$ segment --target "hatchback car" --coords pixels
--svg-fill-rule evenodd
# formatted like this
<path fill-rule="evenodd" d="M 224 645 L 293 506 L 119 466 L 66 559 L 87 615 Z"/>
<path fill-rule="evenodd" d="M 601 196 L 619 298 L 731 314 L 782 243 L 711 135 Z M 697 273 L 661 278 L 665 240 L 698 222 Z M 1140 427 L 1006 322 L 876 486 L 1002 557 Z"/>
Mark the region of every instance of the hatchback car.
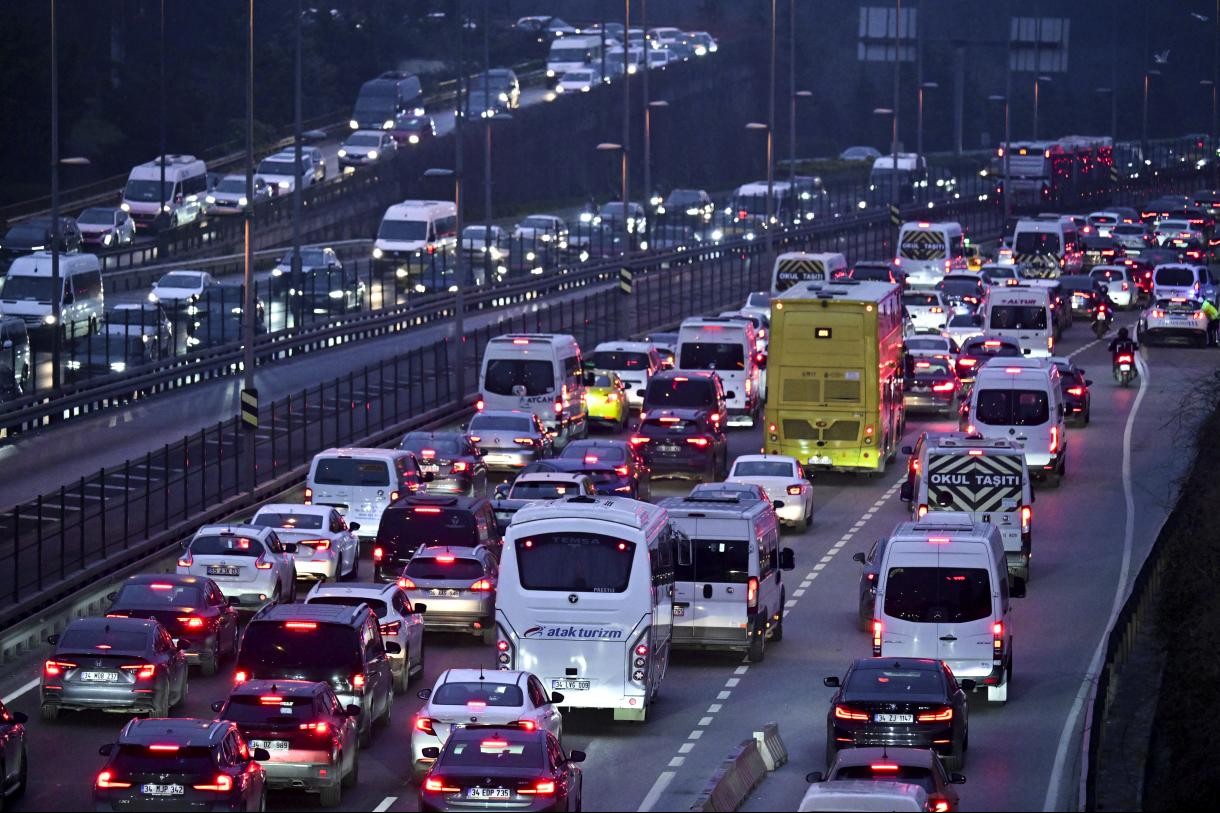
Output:
<path fill-rule="evenodd" d="M 916 356 L 907 354 L 904 360 L 903 403 L 907 411 L 932 410 L 946 416 L 955 415 L 960 386 L 953 363 L 947 355 Z"/>
<path fill-rule="evenodd" d="M 977 274 L 969 273 L 947 274 L 941 281 L 936 284 L 935 289 L 940 292 L 947 305 L 956 312 L 973 312 L 982 301 L 987 289 L 987 285 Z"/>
<path fill-rule="evenodd" d="M 246 179 L 244 174 L 229 174 L 220 179 L 216 185 L 205 195 L 206 213 L 212 215 L 241 214 L 250 208 L 252 199 L 254 207 L 258 207 L 272 198 L 275 192 L 265 179 L 255 176 L 253 183 L 253 199 L 247 195 Z"/>
<path fill-rule="evenodd" d="M 343 707 L 327 683 L 295 680 L 251 680 L 234 686 L 227 700 L 211 704 L 219 720 L 235 723 L 249 748 L 266 752 L 270 757 L 259 761 L 264 770 L 268 789 L 295 789 L 318 794 L 321 807 L 334 807 L 340 803 L 343 789 L 355 786 L 359 775 L 358 746 L 358 706 Z"/>
<path fill-rule="evenodd" d="M 672 477 L 711 481 L 723 477 L 727 471 L 727 438 L 721 424 L 712 421 L 707 410 L 686 408 L 672 409 L 653 409 L 649 408 L 638 429 L 629 442 L 638 449 L 649 467 L 653 478 Z M 649 387 L 650 395 L 657 379 Z"/>
<path fill-rule="evenodd" d="M 818 771 L 806 777 L 812 783 L 885 783 L 886 787 L 896 782 L 919 787 L 927 794 L 927 810 L 943 813 L 958 810 L 959 798 L 955 785 L 965 783 L 965 777 L 960 774 L 947 772 L 940 758 L 932 750 L 919 748 L 856 748 L 840 751 L 824 778 Z"/>
<path fill-rule="evenodd" d="M 1094 267 L 1090 272 L 1089 276 L 1108 298 L 1115 308 L 1132 308 L 1138 304 L 1139 296 L 1139 287 L 1135 277 L 1138 272 L 1130 266 L 1124 265 L 1102 265 Z"/>
<path fill-rule="evenodd" d="M 627 441 L 611 439 L 585 439 L 570 442 L 559 455 L 560 460 L 581 460 L 586 466 L 610 465 L 621 482 L 612 487 L 615 493 L 622 494 L 625 490 L 634 499 L 648 501 L 651 497 L 651 472 L 639 449 Z M 594 484 L 598 493 L 603 493 L 602 483 L 594 476 Z"/>
<path fill-rule="evenodd" d="M 394 121 L 394 125 L 390 132 L 399 147 L 406 146 L 415 146 L 428 143 L 436 137 L 436 127 L 433 118 L 428 115 L 417 116 L 411 111 L 398 115 Z"/>
<path fill-rule="evenodd" d="M 628 398 L 625 384 L 617 373 L 613 371 L 592 370 L 584 373 L 585 392 L 584 397 L 587 415 L 590 423 L 613 432 L 625 431 L 630 413 Z"/>
<path fill-rule="evenodd" d="M 359 724 L 361 748 L 370 744 L 374 724 L 389 724 L 394 694 L 393 677 L 388 658 L 400 652 L 398 643 L 384 641 L 374 611 L 363 603 L 354 607 L 311 603 L 267 607 L 253 617 L 243 634 L 234 676 L 234 684 L 250 680 L 279 680 L 290 679 L 326 682 L 331 686 L 343 707 L 354 705 L 360 708 Z"/>
<path fill-rule="evenodd" d="M 117 207 L 90 207 L 81 212 L 77 219 L 77 223 L 81 236 L 82 245 L 103 248 L 113 248 L 131 244 L 135 238 L 135 226 L 130 214 Z"/>
<path fill-rule="evenodd" d="M 1054 357 L 1050 360 L 1059 370 L 1066 416 L 1069 420 L 1073 420 L 1080 426 L 1089 425 L 1091 414 L 1091 399 L 1090 388 L 1093 382 L 1085 377 L 1085 370 L 1066 357 Z"/>
<path fill-rule="evenodd" d="M 942 333 L 943 336 L 951 341 L 955 348 L 959 348 L 972 338 L 980 337 L 985 333 L 984 318 L 980 313 L 959 313 L 951 315 Z"/>
<path fill-rule="evenodd" d="M 958 682 L 944 661 L 916 658 L 860 658 L 851 665 L 842 679 L 834 675 L 824 679 L 824 685 L 837 689 L 827 713 L 827 764 L 832 767 L 839 749 L 870 746 L 894 746 L 932 749 L 940 754 L 948 768 L 956 770 L 963 766 L 968 745 L 967 692 L 974 688 L 974 681 L 968 679 Z"/>
<path fill-rule="evenodd" d="M 428 547 L 417 550 L 397 581 L 413 602 L 424 602 L 429 610 L 424 615 L 425 629 L 429 631 L 456 631 L 481 636 L 485 644 L 496 641 L 495 605 L 498 577 L 498 564 L 492 552 L 484 547 L 466 548 Z"/>
<path fill-rule="evenodd" d="M 338 164 L 342 171 L 351 171 L 358 167 L 369 165 L 382 161 L 392 159 L 397 149 L 397 140 L 387 131 L 360 130 L 350 134 L 337 151 Z"/>
<path fill-rule="evenodd" d="M 423 604 L 414 605 L 407 594 L 396 582 L 384 583 L 369 582 L 340 585 L 320 584 L 312 587 L 304 603 L 354 607 L 364 603 L 375 612 L 383 641 L 397 643 L 401 651 L 389 656 L 396 692 L 405 692 L 411 678 L 422 674 L 424 669 L 423 614 L 427 606 Z"/>
<path fill-rule="evenodd" d="M 251 520 L 249 525 L 274 529 L 283 547 L 294 556 L 295 577 L 321 581 L 333 581 L 337 579 L 354 578 L 358 575 L 359 553 L 359 540 L 355 532 L 359 530 L 359 522 L 349 525 L 334 507 L 326 505 L 305 505 L 289 503 L 272 503 L 262 506 Z"/>
<path fill-rule="evenodd" d="M 415 431 L 406 433 L 398 448 L 414 452 L 419 463 L 421 472 L 433 474 L 433 480 L 428 484 L 427 493 L 453 493 L 474 496 L 485 492 L 487 485 L 487 470 L 482 455 L 468 435 L 462 432 L 442 432 Z"/>
<path fill-rule="evenodd" d="M 255 611 L 269 604 L 294 601 L 296 593 L 295 555 L 283 547 L 275 529 L 250 525 L 205 525 L 196 532 L 177 561 L 177 574 L 205 576 L 214 580 L 231 603 L 245 610 Z"/>
<path fill-rule="evenodd" d="M 587 462 L 582 458 L 553 458 L 527 466 L 514 483 L 538 482 L 533 478 L 521 480 L 529 475 L 542 474 L 566 474 L 568 484 L 574 479 L 587 481 L 591 495 L 618 496 L 630 496 L 634 499 L 643 499 L 637 495 L 638 484 L 628 475 L 619 474 L 618 468 L 609 463 Z M 497 487 L 497 497 L 493 502 L 498 522 L 502 529 L 507 527 L 516 511 L 528 501 L 504 499 L 499 495 L 508 495 L 507 483 Z M 572 475 L 582 475 L 573 479 Z"/>
<path fill-rule="evenodd" d="M 566 753 L 553 734 L 544 730 L 527 731 L 520 728 L 470 726 L 453 730 L 444 748 L 429 746 L 423 756 L 436 760 L 419 789 L 419 809 L 426 811 L 464 809 L 473 804 L 484 810 L 501 808 L 528 811 L 582 810 L 582 774 L 577 764 L 585 760 L 584 752 L 576 750 Z"/>
<path fill-rule="evenodd" d="M 140 574 L 129 577 L 117 591 L 108 595 L 111 603 L 104 614 L 112 618 L 128 617 L 157 619 L 167 630 L 177 646 L 186 643 L 184 650 L 188 663 L 199 664 L 202 675 L 209 676 L 215 674 L 222 659 L 236 657 L 239 634 L 237 613 L 211 578 L 189 575 L 167 574 Z"/>
<path fill-rule="evenodd" d="M 904 347 L 909 355 L 951 355 L 958 352 L 958 347 L 951 337 L 945 335 L 927 334 L 908 336 L 904 341 Z"/>
<path fill-rule="evenodd" d="M 773 504 L 780 522 L 792 528 L 810 527 L 813 517 L 813 485 L 805 478 L 802 467 L 795 458 L 781 455 L 755 454 L 736 457 L 725 482 L 758 485 Z"/>
<path fill-rule="evenodd" d="M 528 672 L 510 670 L 448 669 L 439 676 L 432 689 L 421 689 L 417 696 L 425 702 L 414 719 L 411 730 L 412 780 L 418 783 L 435 760 L 423 756 L 423 749 L 430 746 L 443 747 L 452 730 L 471 724 L 503 726 L 528 731 L 543 730 L 553 735 L 557 741 L 562 741 L 562 715 L 556 705 L 564 701 L 561 693 L 548 693 L 536 676 Z"/>
<path fill-rule="evenodd" d="M 946 303 L 939 291 L 908 291 L 903 293 L 903 304 L 904 310 L 909 316 L 916 332 L 930 332 L 937 333 L 944 328 L 948 318 Z"/>
<path fill-rule="evenodd" d="M 532 413 L 518 410 L 486 410 L 473 415 L 467 428 L 471 440 L 479 450 L 488 471 L 516 471 L 537 460 L 551 456 L 553 449 L 552 438 L 546 431 L 538 417 Z"/>
<path fill-rule="evenodd" d="M 56 648 L 44 662 L 40 685 L 42 720 L 49 722 L 56 720 L 62 710 L 89 710 L 147 713 L 154 717 L 167 717 L 170 710 L 186 699 L 188 672 L 184 641 L 175 646 L 166 628 L 154 619 L 118 618 L 77 618 L 60 634 L 48 636 L 47 641 Z"/>
<path fill-rule="evenodd" d="M 965 341 L 955 361 L 955 371 L 963 389 L 973 384 L 979 369 L 988 359 L 995 357 L 1021 357 L 1022 353 L 1019 344 L 1009 340 L 982 336 Z"/>
<path fill-rule="evenodd" d="M 233 721 L 180 718 L 176 719 L 132 719 L 121 729 L 116 742 L 103 744 L 98 751 L 107 761 L 94 779 L 93 802 L 96 810 L 152 809 L 157 810 L 264 810 L 266 802 L 266 773 L 260 762 L 270 761 L 271 755 L 264 749 L 251 749 Z"/>

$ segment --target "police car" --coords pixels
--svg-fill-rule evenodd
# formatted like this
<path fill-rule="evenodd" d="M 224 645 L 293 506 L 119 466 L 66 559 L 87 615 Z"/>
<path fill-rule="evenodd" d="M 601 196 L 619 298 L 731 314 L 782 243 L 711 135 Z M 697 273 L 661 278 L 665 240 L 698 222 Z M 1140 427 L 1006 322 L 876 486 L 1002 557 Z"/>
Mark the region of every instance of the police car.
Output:
<path fill-rule="evenodd" d="M 1137 341 L 1144 343 L 1169 339 L 1184 339 L 1192 342 L 1199 346 L 1205 346 L 1207 342 L 1207 329 L 1208 319 L 1201 309 L 1203 301 L 1189 298 L 1174 297 L 1154 299 L 1141 314 L 1137 326 Z"/>

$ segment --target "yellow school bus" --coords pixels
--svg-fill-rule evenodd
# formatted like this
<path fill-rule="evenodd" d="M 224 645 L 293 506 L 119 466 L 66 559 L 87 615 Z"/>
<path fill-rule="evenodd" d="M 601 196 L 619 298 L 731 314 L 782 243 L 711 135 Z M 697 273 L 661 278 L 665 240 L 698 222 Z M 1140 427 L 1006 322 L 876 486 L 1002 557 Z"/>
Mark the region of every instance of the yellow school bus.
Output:
<path fill-rule="evenodd" d="M 800 283 L 772 299 L 764 444 L 766 452 L 794 456 L 809 470 L 882 473 L 900 445 L 904 422 L 902 379 L 903 325 L 900 287 L 886 282 L 838 280 Z"/>

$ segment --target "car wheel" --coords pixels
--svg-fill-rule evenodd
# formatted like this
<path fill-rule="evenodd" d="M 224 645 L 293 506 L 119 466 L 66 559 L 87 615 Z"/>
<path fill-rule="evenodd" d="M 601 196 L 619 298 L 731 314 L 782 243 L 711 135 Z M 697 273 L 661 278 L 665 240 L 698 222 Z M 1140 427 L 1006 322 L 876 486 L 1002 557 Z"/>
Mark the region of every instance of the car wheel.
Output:
<path fill-rule="evenodd" d="M 381 726 L 388 727 L 391 721 L 393 703 L 395 694 L 392 681 L 385 700 L 384 710 L 379 720 Z"/>
<path fill-rule="evenodd" d="M 781 593 L 779 616 L 774 625 L 771 632 L 771 640 L 775 642 L 783 641 L 784 623 L 784 608 L 785 594 Z"/>
<path fill-rule="evenodd" d="M 833 733 L 828 730 L 826 738 L 825 753 L 827 773 L 832 768 L 836 759 L 838 750 L 837 744 L 833 737 Z"/>
<path fill-rule="evenodd" d="M 396 692 L 401 693 L 406 691 L 410 678 L 410 667 L 409 662 L 403 665 L 402 669 L 394 678 L 394 688 Z"/>
<path fill-rule="evenodd" d="M 416 661 L 409 671 L 409 677 L 423 676 L 425 668 L 425 643 L 421 634 L 419 643 L 419 647 Z"/>
<path fill-rule="evenodd" d="M 213 648 L 211 655 L 202 659 L 200 663 L 200 672 L 202 676 L 209 677 L 216 675 L 221 657 L 219 636 L 218 634 L 216 644 Z"/>
<path fill-rule="evenodd" d="M 319 793 L 319 805 L 324 808 L 331 808 L 336 807 L 341 803 L 342 789 L 341 783 L 322 788 Z"/>
<path fill-rule="evenodd" d="M 951 751 L 947 754 L 942 756 L 942 760 L 944 767 L 947 771 L 959 771 L 963 769 L 965 765 L 965 743 L 963 736 L 962 741 L 955 743 Z"/>
<path fill-rule="evenodd" d="M 347 788 L 355 787 L 358 783 L 359 777 L 359 761 L 358 754 L 353 754 L 351 758 L 351 770 L 342 778 L 341 783 L 342 787 Z M 340 756 L 340 765 L 342 761 L 342 753 Z"/>
<path fill-rule="evenodd" d="M 494 645 L 497 640 L 497 632 L 494 622 L 486 622 L 481 633 L 482 643 L 489 645 Z"/>
<path fill-rule="evenodd" d="M 24 795 L 27 787 L 28 773 L 28 757 L 26 749 L 23 744 L 20 756 L 21 762 L 21 766 L 16 783 L 13 788 L 10 794 L 10 798 L 14 800 L 20 800 Z"/>
<path fill-rule="evenodd" d="M 751 663 L 761 663 L 765 658 L 767 638 L 765 627 L 761 624 L 757 624 L 752 633 L 752 637 L 747 652 L 747 660 Z"/>
<path fill-rule="evenodd" d="M 813 517 L 812 502 L 810 502 L 804 520 L 804 524 L 806 528 L 809 528 L 812 524 Z"/>
<path fill-rule="evenodd" d="M 1086 403 L 1086 406 L 1083 413 L 1082 423 L 1083 427 L 1089 425 L 1091 418 L 1091 404 Z"/>
<path fill-rule="evenodd" d="M 359 747 L 362 749 L 369 747 L 372 741 L 372 726 L 371 722 L 362 725 L 358 732 L 358 739 Z"/>

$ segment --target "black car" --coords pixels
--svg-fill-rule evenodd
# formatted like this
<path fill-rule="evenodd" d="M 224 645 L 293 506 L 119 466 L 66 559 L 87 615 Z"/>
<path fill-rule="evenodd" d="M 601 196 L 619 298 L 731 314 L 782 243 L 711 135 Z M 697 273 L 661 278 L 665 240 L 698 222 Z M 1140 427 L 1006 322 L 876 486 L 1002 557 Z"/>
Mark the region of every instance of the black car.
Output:
<path fill-rule="evenodd" d="M 954 415 L 960 386 L 953 364 L 947 356 L 906 354 L 904 364 L 903 403 L 908 411 L 924 409 L 937 411 L 947 416 Z"/>
<path fill-rule="evenodd" d="M 15 801 L 23 796 L 27 786 L 28 765 L 26 743 L 26 725 L 28 718 L 24 713 L 10 711 L 0 700 L 0 808 L 8 801 Z"/>
<path fill-rule="evenodd" d="M 1102 303 L 1108 303 L 1108 295 L 1098 276 L 1105 273 L 1100 270 L 1096 270 L 1087 275 L 1074 275 L 1060 276 L 1059 281 L 1064 295 L 1070 297 L 1072 311 L 1076 314 L 1087 316 L 1092 315 L 1098 305 Z"/>
<path fill-rule="evenodd" d="M 1094 267 L 1100 265 L 1108 265 L 1121 261 L 1125 254 L 1125 250 L 1114 237 L 1105 237 L 1095 234 L 1089 234 L 1080 236 L 1080 246 L 1083 252 L 1082 273 L 1086 273 Z"/>
<path fill-rule="evenodd" d="M 628 496 L 634 499 L 645 499 L 633 493 L 637 485 L 630 476 L 620 474 L 615 466 L 607 462 L 588 462 L 580 458 L 554 458 L 533 463 L 523 469 L 519 474 L 546 473 L 561 473 L 582 474 L 589 477 L 595 494 L 607 496 Z M 512 516 L 524 501 L 500 502 L 508 494 L 509 486 L 505 484 L 497 487 L 497 516 L 502 528 L 506 527 Z M 516 502 L 516 508 L 509 507 Z"/>
<path fill-rule="evenodd" d="M 473 805 L 485 810 L 500 808 L 525 811 L 582 810 L 582 772 L 576 764 L 585 761 L 584 751 L 566 753 L 555 736 L 544 728 L 528 731 L 521 728 L 472 725 L 453 729 L 443 748 L 433 746 L 423 749 L 424 756 L 435 760 L 419 788 L 419 806 L 422 811 L 468 810 Z"/>
<path fill-rule="evenodd" d="M 888 282 L 905 288 L 907 274 L 891 262 L 881 261 L 860 261 L 855 264 L 848 273 L 848 277 L 853 280 L 874 281 Z"/>
<path fill-rule="evenodd" d="M 727 474 L 727 440 L 722 422 L 712 420 L 714 414 L 700 408 L 648 408 L 646 414 L 635 434 L 631 436 L 630 443 L 638 449 L 654 477 L 674 477 L 710 481 L 721 479 Z M 648 392 L 656 381 L 655 376 Z"/>
<path fill-rule="evenodd" d="M 47 641 L 56 649 L 44 662 L 40 687 L 42 720 L 49 722 L 56 720 L 62 710 L 90 710 L 147 713 L 154 717 L 168 717 L 170 709 L 186 698 L 188 673 L 184 642 L 175 645 L 165 627 L 154 619 L 104 618 L 79 618 L 71 622 L 64 633 L 48 636 Z"/>
<path fill-rule="evenodd" d="M 1091 415 L 1091 402 L 1090 387 L 1093 382 L 1085 377 L 1085 370 L 1077 366 L 1069 359 L 1056 357 L 1052 360 L 1060 374 L 1060 380 L 1065 409 L 1065 416 L 1070 420 L 1074 419 L 1080 427 L 1088 425 Z"/>
<path fill-rule="evenodd" d="M 882 537 L 873 544 L 868 553 L 858 552 L 853 555 L 853 560 L 863 565 L 858 587 L 858 621 L 862 631 L 870 631 L 875 609 L 877 588 L 881 564 L 888 541 L 887 537 Z M 921 440 L 926 437 L 926 433 L 922 433 Z M 914 455 L 911 460 L 917 460 L 918 456 Z"/>
<path fill-rule="evenodd" d="M 69 383 L 75 383 L 95 377 L 116 374 L 124 374 L 159 360 L 161 355 L 156 342 L 146 340 L 147 333 L 105 333 L 87 334 L 76 339 L 63 348 L 64 380 Z"/>
<path fill-rule="evenodd" d="M 966 308 L 973 310 L 978 307 L 986 293 L 987 286 L 977 274 L 953 274 L 945 277 L 935 285 L 935 289 L 942 293 L 942 297 L 948 305 L 959 309 Z"/>
<path fill-rule="evenodd" d="M 685 371 L 667 370 L 653 376 L 649 381 L 643 400 L 641 416 L 648 415 L 659 409 L 700 409 L 707 413 L 711 422 L 721 428 L 727 425 L 727 404 L 722 380 L 716 373 L 709 371 Z M 650 337 L 645 341 L 657 341 Z M 677 344 L 676 335 L 672 344 Z"/>
<path fill-rule="evenodd" d="M 50 217 L 39 217 L 13 224 L 0 240 L 0 264 L 6 265 L 18 257 L 45 250 L 51 251 L 53 239 L 53 222 Z M 59 250 L 63 253 L 72 253 L 81 251 L 82 237 L 74 217 L 61 217 Z"/>
<path fill-rule="evenodd" d="M 826 757 L 828 766 L 833 766 L 838 749 L 877 746 L 928 748 L 940 753 L 947 769 L 957 770 L 963 767 L 968 740 L 967 691 L 974 689 L 974 681 L 966 679 L 959 682 L 943 661 L 918 658 L 860 658 L 851 665 L 842 679 L 834 676 L 824 678 L 824 685 L 837 689 L 827 713 Z"/>
<path fill-rule="evenodd" d="M 407 433 L 398 448 L 414 452 L 424 473 L 432 473 L 434 477 L 427 487 L 429 493 L 455 493 L 472 496 L 484 493 L 487 485 L 487 472 L 480 453 L 467 434 L 459 432 L 439 432 L 416 431 Z"/>
<path fill-rule="evenodd" d="M 391 581 L 398 577 L 415 552 L 422 546 L 487 547 L 498 557 L 502 544 L 491 502 L 487 498 L 417 493 L 407 495 L 385 507 L 378 529 L 373 555 L 376 581 Z"/>
<path fill-rule="evenodd" d="M 968 340 L 963 344 L 955 363 L 956 372 L 963 387 L 973 384 L 979 368 L 989 357 L 1019 357 L 1023 355 L 1018 344 L 1010 340 L 985 337 L 976 337 Z"/>
<path fill-rule="evenodd" d="M 585 439 L 569 442 L 558 457 L 562 460 L 582 460 L 586 465 L 605 464 L 611 465 L 618 476 L 626 481 L 615 487 L 615 493 L 621 494 L 625 491 L 635 499 L 648 500 L 651 496 L 651 472 L 638 448 L 626 441 L 607 439 Z M 597 493 L 603 493 L 599 485 Z M 623 485 L 631 485 L 624 490 Z M 596 478 L 593 483 L 598 486 Z"/>
<path fill-rule="evenodd" d="M 808 774 L 806 778 L 810 783 L 874 782 L 885 783 L 884 787 L 896 782 L 921 787 L 927 794 L 928 810 L 940 813 L 952 813 L 959 809 L 959 796 L 954 786 L 966 782 L 965 777 L 958 773 L 948 773 L 941 758 L 933 751 L 926 749 L 882 746 L 853 748 L 840 751 L 824 777 L 820 771 Z"/>
<path fill-rule="evenodd" d="M 102 745 L 98 752 L 108 759 L 94 780 L 93 799 L 95 810 L 153 809 L 161 810 L 264 810 L 266 799 L 265 773 L 258 761 L 271 758 L 264 748 L 251 749 L 233 722 L 178 717 L 174 719 L 133 719 L 124 726 L 115 742 Z"/>
<path fill-rule="evenodd" d="M 233 681 L 294 679 L 329 683 L 343 708 L 360 707 L 359 728 L 360 747 L 366 747 L 371 741 L 373 725 L 389 723 L 393 698 L 393 677 L 388 655 L 402 652 L 399 643 L 383 641 L 375 612 L 366 604 L 348 606 L 309 603 L 271 605 L 256 613 L 243 633 Z"/>
<path fill-rule="evenodd" d="M 177 645 L 186 644 L 183 650 L 189 663 L 199 665 L 203 675 L 209 676 L 215 674 L 221 659 L 236 657 L 238 645 L 238 615 L 212 579 L 185 574 L 139 574 L 128 578 L 117 591 L 107 596 L 111 603 L 106 612 L 107 617 L 154 618 L 165 627 Z"/>
<path fill-rule="evenodd" d="M 270 279 L 270 293 L 273 300 L 282 304 L 291 312 L 304 316 L 341 314 L 359 310 L 365 305 L 366 285 L 359 277 L 354 267 L 345 267 L 332 253 L 311 246 L 302 250 L 300 276 L 294 283 L 292 272 L 275 274 Z M 285 261 L 281 259 L 281 266 L 276 269 L 281 271 Z M 290 255 L 286 255 L 289 267 L 291 263 Z"/>

